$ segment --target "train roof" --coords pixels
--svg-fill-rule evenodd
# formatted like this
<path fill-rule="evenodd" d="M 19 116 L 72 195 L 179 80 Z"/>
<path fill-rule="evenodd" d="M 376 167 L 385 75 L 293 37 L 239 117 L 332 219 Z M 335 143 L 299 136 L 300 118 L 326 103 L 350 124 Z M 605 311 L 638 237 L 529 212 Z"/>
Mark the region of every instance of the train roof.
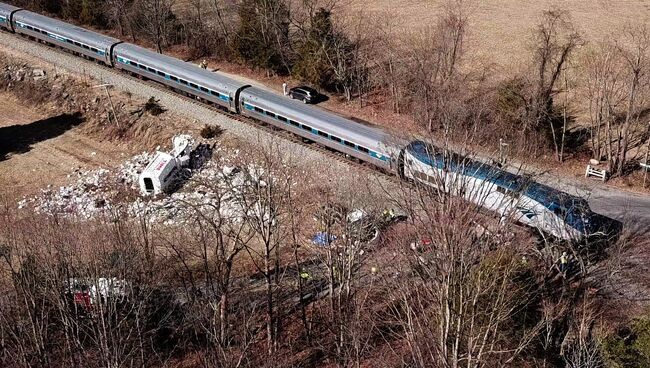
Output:
<path fill-rule="evenodd" d="M 22 9 L 9 4 L 8 4 L 0 2 L 0 15 L 7 17 L 9 15 L 14 11 L 17 10 Z"/>
<path fill-rule="evenodd" d="M 128 43 L 122 43 L 115 46 L 113 53 L 117 56 L 123 57 L 136 62 L 147 65 L 175 76 L 211 89 L 227 93 L 232 95 L 239 88 L 247 84 L 222 75 L 205 70 L 194 64 L 182 61 L 173 57 L 157 53 L 148 49 Z"/>
<path fill-rule="evenodd" d="M 433 145 L 420 141 L 414 141 L 405 148 L 417 159 L 429 165 L 441 168 L 445 166 L 451 171 L 487 181 L 510 191 L 522 193 L 552 210 L 559 206 L 564 209 L 578 207 L 582 210 L 589 210 L 588 202 L 582 198 L 574 196 L 543 184 L 538 183 L 524 176 L 514 174 L 491 165 L 467 158 L 454 153 L 446 156 Z"/>
<path fill-rule="evenodd" d="M 14 21 L 25 23 L 47 31 L 50 33 L 78 41 L 87 45 L 103 49 L 108 48 L 114 44 L 120 42 L 120 40 L 67 23 L 25 10 L 14 13 Z"/>
<path fill-rule="evenodd" d="M 276 113 L 314 128 L 328 133 L 386 155 L 392 155 L 393 137 L 379 127 L 366 125 L 347 119 L 328 111 L 290 99 L 284 96 L 256 87 L 248 87 L 240 93 L 242 97 L 254 103 L 258 103 Z"/>

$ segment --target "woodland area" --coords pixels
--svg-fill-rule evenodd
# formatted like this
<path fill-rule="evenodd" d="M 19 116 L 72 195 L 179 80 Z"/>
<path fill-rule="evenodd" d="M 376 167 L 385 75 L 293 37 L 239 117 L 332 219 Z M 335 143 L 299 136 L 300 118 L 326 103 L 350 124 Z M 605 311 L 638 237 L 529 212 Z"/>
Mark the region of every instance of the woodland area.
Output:
<path fill-rule="evenodd" d="M 586 162 L 590 158 L 605 162 L 612 176 L 622 176 L 635 169 L 648 150 L 650 81 L 650 34 L 647 17 L 631 21 L 622 29 L 612 30 L 611 36 L 603 40 L 586 39 L 578 28 L 573 25 L 570 14 L 556 7 L 539 14 L 538 24 L 530 24 L 526 66 L 520 71 L 501 76 L 488 62 L 477 62 L 470 57 L 475 51 L 468 47 L 467 39 L 472 35 L 471 20 L 475 2 L 468 0 L 452 0 L 442 3 L 438 17 L 429 26 L 397 35 L 386 29 L 383 21 L 364 14 L 340 14 L 338 0 L 213 0 L 67 0 L 17 0 L 13 3 L 101 29 L 112 30 L 118 37 L 151 45 L 160 52 L 173 45 L 186 45 L 191 59 L 210 57 L 244 64 L 270 74 L 285 75 L 339 95 L 344 100 L 383 106 L 386 111 L 410 116 L 416 125 L 439 139 L 489 148 L 500 139 L 510 144 L 512 152 L 526 157 L 552 155 L 559 164 L 572 157 Z"/>
<path fill-rule="evenodd" d="M 603 248 L 597 242 L 580 246 L 539 239 L 515 226 L 501 223 L 459 198 L 439 194 L 424 186 L 393 192 L 386 200 L 406 211 L 406 221 L 386 223 L 378 199 L 362 190 L 351 191 L 295 186 L 303 173 L 271 146 L 246 155 L 257 167 L 243 183 L 206 181 L 219 200 L 209 205 L 187 205 L 193 216 L 182 226 L 168 226 L 152 221 L 146 212 L 133 220 L 117 207 L 98 220 L 81 222 L 65 216 L 19 215 L 8 201 L 0 210 L 0 364 L 4 367 L 125 367 L 322 367 L 490 367 L 513 366 L 536 367 L 647 367 L 648 316 L 629 321 L 624 316 L 627 305 L 615 281 L 630 255 L 642 245 L 644 238 L 627 233 Z M 221 211 L 233 186 L 244 195 L 240 204 L 248 215 L 241 222 Z M 310 239 L 316 229 L 335 236 L 316 246 Z M 571 255 L 570 268 L 560 271 L 557 260 L 563 250 Z M 361 208 L 369 215 L 360 221 L 349 221 L 349 210 Z M 86 300 L 75 291 L 82 282 L 93 291 Z"/>

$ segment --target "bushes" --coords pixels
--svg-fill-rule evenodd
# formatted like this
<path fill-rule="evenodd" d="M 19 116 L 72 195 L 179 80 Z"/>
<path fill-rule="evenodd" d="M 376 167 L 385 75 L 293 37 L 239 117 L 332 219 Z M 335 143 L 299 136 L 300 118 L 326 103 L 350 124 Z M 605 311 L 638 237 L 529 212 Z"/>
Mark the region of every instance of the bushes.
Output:
<path fill-rule="evenodd" d="M 617 334 L 608 336 L 604 339 L 602 347 L 604 356 L 608 366 L 619 368 L 650 367 L 650 310 L 646 314 L 637 319 L 633 320 L 630 326 L 619 330 Z"/>
<path fill-rule="evenodd" d="M 327 88 L 331 88 L 334 83 L 334 72 L 328 56 L 333 50 L 336 36 L 334 33 L 331 20 L 331 13 L 321 7 L 311 21 L 310 30 L 306 38 L 302 40 L 299 46 L 295 64 L 293 66 L 292 71 L 295 76 L 312 84 Z"/>
<path fill-rule="evenodd" d="M 251 65 L 256 67 L 269 69 L 277 73 L 284 74 L 288 73 L 289 69 L 286 51 L 289 45 L 289 11 L 282 0 L 261 1 L 257 0 L 244 0 L 239 7 L 240 25 L 235 40 L 234 49 L 238 51 L 239 56 Z"/>
<path fill-rule="evenodd" d="M 211 125 L 207 124 L 202 127 L 202 128 L 200 132 L 200 136 L 205 139 L 209 139 L 218 137 L 219 136 L 223 133 L 223 129 L 220 126 L 216 125 Z"/>

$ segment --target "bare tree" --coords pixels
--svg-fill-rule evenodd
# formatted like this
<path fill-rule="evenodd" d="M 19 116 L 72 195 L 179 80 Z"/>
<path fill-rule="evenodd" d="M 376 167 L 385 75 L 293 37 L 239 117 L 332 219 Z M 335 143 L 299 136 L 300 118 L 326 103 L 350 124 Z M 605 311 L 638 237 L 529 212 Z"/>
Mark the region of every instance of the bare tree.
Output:
<path fill-rule="evenodd" d="M 465 52 L 466 37 L 468 32 L 471 4 L 467 1 L 458 0 L 445 2 L 443 10 L 433 26 L 428 27 L 421 31 L 403 38 L 394 44 L 389 41 L 384 41 L 384 55 L 379 78 L 381 84 L 386 86 L 392 97 L 394 110 L 398 112 L 408 106 L 412 111 L 413 116 L 431 132 L 437 125 L 444 126 L 447 131 L 453 123 L 443 114 L 461 99 L 460 93 L 455 93 L 462 84 L 463 75 L 459 71 Z"/>
<path fill-rule="evenodd" d="M 622 102 L 624 91 L 624 86 L 621 73 L 621 60 L 615 48 L 605 43 L 600 43 L 586 53 L 582 63 L 584 70 L 582 82 L 589 107 L 590 127 L 590 142 L 594 158 L 601 161 L 605 155 L 610 163 L 612 158 L 612 141 L 613 137 L 612 130 L 614 128 L 617 112 Z"/>
<path fill-rule="evenodd" d="M 163 47 L 168 45 L 170 36 L 175 23 L 175 18 L 172 9 L 174 5 L 174 0 L 140 0 L 137 4 L 140 13 L 138 19 L 137 24 L 141 32 L 150 40 L 154 43 L 158 52 L 162 53 Z"/>
<path fill-rule="evenodd" d="M 560 10 L 552 9 L 544 12 L 541 21 L 534 32 L 533 55 L 533 66 L 536 71 L 535 78 L 531 81 L 533 89 L 530 96 L 526 100 L 526 116 L 524 122 L 524 131 L 530 128 L 550 131 L 552 141 L 558 161 L 562 161 L 560 154 L 560 147 L 562 143 L 558 141 L 561 136 L 557 131 L 557 119 L 555 118 L 553 97 L 557 94 L 556 85 L 567 62 L 576 48 L 583 43 L 579 33 L 575 30 L 570 22 L 566 13 Z"/>
<path fill-rule="evenodd" d="M 264 278 L 265 282 L 265 294 L 267 349 L 268 357 L 274 360 L 277 349 L 281 312 L 276 305 L 276 294 L 280 288 L 283 275 L 280 268 L 282 247 L 289 235 L 291 226 L 287 213 L 293 179 L 290 169 L 283 167 L 286 163 L 277 146 L 272 144 L 263 150 L 257 164 L 249 168 L 247 172 L 247 178 L 240 189 L 242 194 L 237 198 L 243 211 L 246 224 L 251 228 L 254 235 L 252 240 L 245 249 L 250 256 L 254 265 Z"/>
<path fill-rule="evenodd" d="M 637 121 L 638 117 L 637 106 L 639 97 L 638 94 L 640 85 L 647 76 L 650 65 L 650 28 L 646 25 L 628 28 L 624 34 L 625 38 L 622 42 L 618 43 L 617 48 L 625 61 L 627 68 L 629 91 L 627 95 L 627 105 L 624 122 L 618 138 L 618 157 L 616 158 L 614 167 L 616 171 L 617 175 L 622 175 L 626 161 L 629 146 L 631 125 Z"/>
<path fill-rule="evenodd" d="M 371 248 L 370 242 L 375 240 L 378 233 L 378 217 L 371 213 L 368 205 L 364 205 L 357 197 L 360 193 L 354 193 L 351 198 L 334 203 L 326 202 L 317 213 L 318 223 L 324 237 L 324 243 L 314 251 L 320 260 L 327 278 L 329 290 L 328 322 L 329 330 L 332 335 L 335 349 L 332 355 L 336 358 L 337 364 L 342 367 L 359 366 L 365 353 L 370 347 L 370 338 L 374 332 L 372 321 L 368 316 L 370 309 L 366 308 L 373 290 L 372 279 L 363 268 Z"/>
<path fill-rule="evenodd" d="M 531 287 L 530 280 L 516 281 L 521 270 L 521 254 L 498 246 L 503 240 L 494 235 L 479 236 L 472 227 L 474 215 L 465 211 L 452 215 L 435 212 L 435 221 L 446 225 L 419 231 L 419 237 L 428 239 L 428 245 L 416 242 L 412 254 L 407 257 L 416 277 L 403 283 L 401 296 L 405 336 L 409 342 L 412 363 L 416 366 L 456 367 L 460 366 L 479 367 L 489 361 L 506 363 L 515 359 L 525 346 L 529 344 L 537 329 L 521 330 L 515 333 L 510 328 L 511 320 L 526 304 L 524 297 Z M 499 344 L 506 341 L 508 347 Z M 402 248 L 410 246 L 403 243 Z"/>

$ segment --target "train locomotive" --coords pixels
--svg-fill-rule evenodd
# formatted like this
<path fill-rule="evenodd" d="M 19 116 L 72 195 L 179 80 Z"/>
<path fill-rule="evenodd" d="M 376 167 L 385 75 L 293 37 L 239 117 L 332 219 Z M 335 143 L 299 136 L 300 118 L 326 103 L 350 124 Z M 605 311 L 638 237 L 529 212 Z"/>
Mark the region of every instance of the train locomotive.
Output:
<path fill-rule="evenodd" d="M 218 73 L 208 71 L 189 63 L 73 25 L 0 2 L 0 28 L 67 50 L 77 55 L 162 84 L 175 90 L 226 110 L 233 114 L 240 114 L 277 127 L 405 178 L 441 189 L 452 195 L 458 195 L 511 219 L 534 227 L 559 238 L 572 240 L 599 233 L 590 220 L 592 213 L 586 201 L 488 165 L 465 159 L 460 160 L 458 155 L 441 156 L 440 150 L 423 141 L 407 142 L 392 136 L 380 128 L 359 123 L 315 107 L 311 107 L 283 96 L 233 79 Z"/>
<path fill-rule="evenodd" d="M 424 184 L 453 195 L 462 197 L 498 214 L 505 219 L 526 225 L 540 230 L 542 234 L 548 234 L 561 239 L 576 240 L 595 235 L 606 235 L 604 217 L 592 212 L 586 200 L 536 182 L 525 176 L 514 174 L 492 165 L 453 153 L 447 152 L 423 141 L 413 141 L 404 149 L 404 177 Z"/>

